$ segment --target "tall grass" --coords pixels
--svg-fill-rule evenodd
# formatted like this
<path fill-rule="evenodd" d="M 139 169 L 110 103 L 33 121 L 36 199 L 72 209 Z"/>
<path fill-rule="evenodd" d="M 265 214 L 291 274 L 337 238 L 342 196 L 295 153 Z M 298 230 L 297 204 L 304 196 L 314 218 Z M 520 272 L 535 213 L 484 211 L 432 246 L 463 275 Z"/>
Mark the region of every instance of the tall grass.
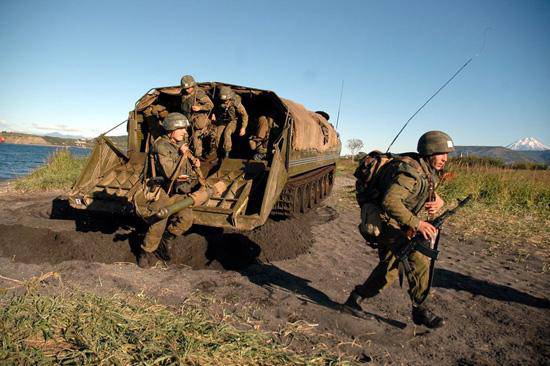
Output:
<path fill-rule="evenodd" d="M 479 203 L 516 213 L 522 212 L 534 212 L 546 215 L 550 214 L 550 171 L 543 170 L 539 171 L 518 170 L 491 166 L 469 166 L 454 162 L 448 165 L 448 170 L 453 177 L 448 181 L 442 184 L 440 191 L 443 197 L 447 200 L 457 199 L 472 193 Z"/>
<path fill-rule="evenodd" d="M 14 184 L 15 189 L 26 191 L 48 190 L 59 189 L 67 189 L 71 187 L 86 164 L 88 158 L 82 157 L 76 157 L 67 150 L 61 149 L 55 152 L 44 166 L 38 168 L 29 174 L 16 180 Z"/>
<path fill-rule="evenodd" d="M 199 308 L 185 305 L 175 312 L 165 306 L 152 303 L 148 300 L 132 297 L 125 299 L 115 297 L 105 299 L 92 294 L 81 293 L 53 296 L 44 296 L 26 293 L 26 295 L 0 299 L 0 306 L 4 307 L 0 315 L 0 364 L 58 364 L 167 365 L 295 365 L 324 365 L 349 364 L 324 355 L 301 356 L 288 350 L 269 335 L 255 330 L 239 330 L 222 322 L 215 321 Z"/>

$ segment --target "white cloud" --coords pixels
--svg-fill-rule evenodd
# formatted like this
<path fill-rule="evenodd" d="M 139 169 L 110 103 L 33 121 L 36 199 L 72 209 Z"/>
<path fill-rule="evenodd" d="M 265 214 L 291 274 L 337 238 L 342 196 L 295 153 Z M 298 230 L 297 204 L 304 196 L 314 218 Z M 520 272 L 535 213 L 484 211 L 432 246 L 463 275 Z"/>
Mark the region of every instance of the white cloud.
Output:
<path fill-rule="evenodd" d="M 60 124 L 46 125 L 36 123 L 32 123 L 32 127 L 39 130 L 47 131 L 68 132 L 75 132 L 82 133 L 87 131 L 84 129 L 77 128 L 68 126 L 64 124 Z"/>

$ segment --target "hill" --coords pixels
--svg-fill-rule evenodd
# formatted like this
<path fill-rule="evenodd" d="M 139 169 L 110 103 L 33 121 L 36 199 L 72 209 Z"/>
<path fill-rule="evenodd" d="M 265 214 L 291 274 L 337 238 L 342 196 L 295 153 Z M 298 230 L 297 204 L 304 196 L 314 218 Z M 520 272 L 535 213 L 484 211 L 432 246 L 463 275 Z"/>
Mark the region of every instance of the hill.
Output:
<path fill-rule="evenodd" d="M 93 148 L 96 139 L 80 139 L 67 136 L 61 137 L 49 135 L 41 136 L 15 132 L 4 132 L 0 132 L 0 136 L 4 138 L 6 143 L 17 144 L 61 146 L 73 146 Z M 107 136 L 120 150 L 126 151 L 127 145 L 127 135 L 122 135 L 120 136 Z"/>
<path fill-rule="evenodd" d="M 519 163 L 521 162 L 542 163 L 550 166 L 550 150 L 536 151 L 517 151 L 507 148 L 499 146 L 455 146 L 455 152 L 451 153 L 451 157 L 469 156 L 488 157 L 502 160 L 507 164 Z"/>

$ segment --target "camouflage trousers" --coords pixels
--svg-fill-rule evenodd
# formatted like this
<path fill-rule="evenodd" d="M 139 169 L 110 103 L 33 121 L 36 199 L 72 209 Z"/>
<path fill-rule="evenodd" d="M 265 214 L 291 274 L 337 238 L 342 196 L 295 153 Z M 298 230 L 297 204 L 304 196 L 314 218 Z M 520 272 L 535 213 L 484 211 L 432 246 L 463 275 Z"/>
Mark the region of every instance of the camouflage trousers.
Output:
<path fill-rule="evenodd" d="M 267 154 L 267 147 L 269 135 L 269 124 L 267 118 L 261 117 L 258 121 L 257 131 L 255 136 L 251 136 L 251 138 L 249 141 L 249 145 L 252 151 L 255 151 L 262 154 Z"/>
<path fill-rule="evenodd" d="M 191 208 L 187 208 L 180 211 L 166 219 L 160 220 L 150 225 L 146 234 L 142 245 L 142 249 L 147 252 L 154 252 L 158 247 L 165 231 L 165 230 L 174 235 L 177 236 L 181 235 L 190 229 L 193 223 L 193 213 Z M 165 195 L 159 198 L 159 200 L 150 204 L 150 208 L 155 211 L 161 208 L 174 203 L 185 197 L 181 195 L 175 195 L 168 197 Z"/>
<path fill-rule="evenodd" d="M 202 156 L 203 150 L 202 141 L 204 137 L 208 135 L 210 124 L 210 122 L 207 115 L 203 113 L 198 114 L 193 114 L 191 118 L 192 128 L 192 136 L 191 136 L 193 144 L 195 156 L 199 157 Z"/>
<path fill-rule="evenodd" d="M 223 135 L 223 148 L 225 152 L 230 152 L 232 148 L 232 136 L 235 131 L 237 127 L 237 121 L 231 121 L 226 125 L 224 124 L 216 125 L 214 133 L 215 137 L 216 146 L 220 146 L 220 142 Z"/>
<path fill-rule="evenodd" d="M 384 289 L 390 286 L 399 276 L 399 262 L 393 253 L 397 251 L 409 242 L 403 231 L 385 226 L 385 230 L 379 238 L 379 246 L 378 250 L 379 262 L 365 282 L 364 284 L 355 287 L 355 292 L 364 298 L 374 297 Z M 409 288 L 408 292 L 413 304 L 418 305 L 422 304 L 424 292 L 429 291 L 429 272 L 430 262 L 429 258 L 414 250 L 408 258 L 412 273 L 406 275 L 409 284 Z"/>

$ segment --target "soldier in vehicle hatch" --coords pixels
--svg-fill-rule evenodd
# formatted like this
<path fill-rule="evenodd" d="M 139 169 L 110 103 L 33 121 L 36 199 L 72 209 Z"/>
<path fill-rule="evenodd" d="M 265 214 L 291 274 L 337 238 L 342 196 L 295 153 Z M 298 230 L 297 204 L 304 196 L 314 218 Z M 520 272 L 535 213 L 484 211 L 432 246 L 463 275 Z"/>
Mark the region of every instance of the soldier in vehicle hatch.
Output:
<path fill-rule="evenodd" d="M 232 149 L 232 134 L 236 131 L 238 124 L 238 119 L 240 119 L 241 123 L 239 131 L 239 136 L 244 136 L 246 132 L 246 128 L 248 123 L 248 114 L 241 102 L 241 99 L 230 87 L 224 86 L 220 88 L 219 97 L 220 103 L 216 107 L 212 116 L 215 125 L 214 134 L 215 146 L 218 147 L 223 134 L 223 148 L 225 153 L 225 157 L 228 157 L 230 152 Z"/>
<path fill-rule="evenodd" d="M 161 208 L 165 207 L 202 188 L 199 179 L 200 175 L 199 171 L 200 161 L 193 156 L 188 146 L 188 133 L 189 123 L 186 117 L 180 113 L 175 112 L 170 114 L 163 120 L 163 127 L 166 133 L 154 141 L 152 152 L 154 160 L 153 175 L 162 178 L 163 182 L 159 188 L 154 199 L 135 202 L 138 215 L 146 210 L 148 214 L 142 216 L 150 216 L 150 212 L 156 212 Z M 155 264 L 158 259 L 169 260 L 171 243 L 174 238 L 186 232 L 193 224 L 192 208 L 187 208 L 178 212 L 169 218 L 157 221 L 150 225 L 143 241 L 141 254 L 138 260 L 139 267 L 146 268 Z"/>
<path fill-rule="evenodd" d="M 274 126 L 274 122 L 272 117 L 262 115 L 258 119 L 258 124 L 256 130 L 256 132 L 249 137 L 249 145 L 251 149 L 255 153 L 253 157 L 254 160 L 261 160 L 265 159 L 267 152 L 268 145 L 270 132 Z"/>
<path fill-rule="evenodd" d="M 182 94 L 181 109 L 183 113 L 191 123 L 192 129 L 192 139 L 195 155 L 198 157 L 202 156 L 203 151 L 202 140 L 208 134 L 210 124 L 209 115 L 214 106 L 214 105 L 210 98 L 203 89 L 198 86 L 191 75 L 184 75 L 181 80 Z"/>
<path fill-rule="evenodd" d="M 441 208 L 445 202 L 434 192 L 438 182 L 438 172 L 442 171 L 448 158 L 448 154 L 454 150 L 452 139 L 445 133 L 438 131 L 431 131 L 422 135 L 418 142 L 418 154 L 409 154 L 402 158 L 398 157 L 381 167 L 374 179 L 372 187 L 367 187 L 376 191 L 371 197 L 378 197 L 371 202 L 379 209 L 375 216 L 380 233 L 377 239 L 378 247 L 379 263 L 373 270 L 364 284 L 356 286 L 344 304 L 344 308 L 352 312 L 361 311 L 360 302 L 364 299 L 373 297 L 392 284 L 399 275 L 403 275 L 404 268 L 410 268 L 404 272 L 409 283 L 409 294 L 412 301 L 412 318 L 414 323 L 436 329 L 444 324 L 443 319 L 432 312 L 426 305 L 429 293 L 429 272 L 430 262 L 428 257 L 413 249 L 407 259 L 409 266 L 399 262 L 395 254 L 408 244 L 416 231 L 426 239 L 435 238 L 437 231 L 435 227 L 418 216 L 423 208 L 432 216 Z"/>

